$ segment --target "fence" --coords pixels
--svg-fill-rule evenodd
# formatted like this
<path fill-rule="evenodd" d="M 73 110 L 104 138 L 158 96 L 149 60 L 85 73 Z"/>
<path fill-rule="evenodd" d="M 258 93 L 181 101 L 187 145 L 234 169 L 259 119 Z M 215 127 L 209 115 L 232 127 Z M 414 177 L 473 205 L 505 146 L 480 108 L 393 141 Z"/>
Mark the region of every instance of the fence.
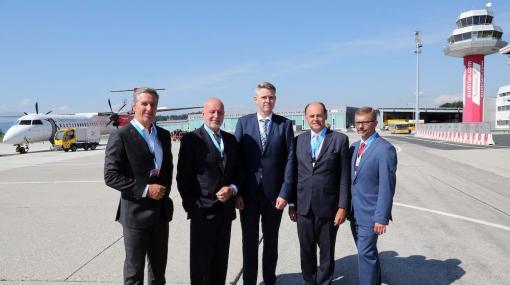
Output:
<path fill-rule="evenodd" d="M 458 143 L 480 145 L 494 145 L 494 143 L 491 131 L 491 126 L 489 122 L 483 122 L 479 123 L 443 123 L 423 124 L 419 124 L 415 133 L 416 137 L 419 137 L 437 140 L 454 142 Z"/>

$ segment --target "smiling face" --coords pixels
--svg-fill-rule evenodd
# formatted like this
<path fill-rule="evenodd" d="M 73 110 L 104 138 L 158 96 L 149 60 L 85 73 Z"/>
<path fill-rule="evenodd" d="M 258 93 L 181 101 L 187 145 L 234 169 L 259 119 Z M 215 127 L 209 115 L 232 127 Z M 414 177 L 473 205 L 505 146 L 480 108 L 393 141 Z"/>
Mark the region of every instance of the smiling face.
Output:
<path fill-rule="evenodd" d="M 142 93 L 137 95 L 137 99 L 134 103 L 132 107 L 133 112 L 135 113 L 134 118 L 142 125 L 149 130 L 155 118 L 157 111 L 158 99 L 157 101 L 156 97 L 148 93 Z"/>
<path fill-rule="evenodd" d="M 264 116 L 266 117 L 272 113 L 275 105 L 276 99 L 274 92 L 266 88 L 261 88 L 256 90 L 256 95 L 254 96 L 254 100 L 257 106 L 257 110 L 259 114 Z"/>
<path fill-rule="evenodd" d="M 207 100 L 204 105 L 203 114 L 204 125 L 205 123 L 213 132 L 217 133 L 223 123 L 224 117 L 224 105 L 218 98 L 212 98 Z"/>
<path fill-rule="evenodd" d="M 355 117 L 355 126 L 358 134 L 359 134 L 363 141 L 366 141 L 375 131 L 376 125 L 377 127 L 377 122 L 376 118 L 373 117 L 371 113 L 362 113 L 360 114 L 356 114 Z"/>
<path fill-rule="evenodd" d="M 311 103 L 306 109 L 305 115 L 306 117 L 307 122 L 311 130 L 316 133 L 320 132 L 326 125 L 326 119 L 327 119 L 325 111 L 322 105 L 318 103 Z"/>

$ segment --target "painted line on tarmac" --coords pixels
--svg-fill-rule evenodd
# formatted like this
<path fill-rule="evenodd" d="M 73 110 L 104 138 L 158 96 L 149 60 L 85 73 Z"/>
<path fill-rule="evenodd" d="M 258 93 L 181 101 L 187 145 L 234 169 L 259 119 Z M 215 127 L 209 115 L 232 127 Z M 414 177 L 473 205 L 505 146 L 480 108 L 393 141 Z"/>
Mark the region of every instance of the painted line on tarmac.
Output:
<path fill-rule="evenodd" d="M 392 203 L 397 206 L 399 206 L 413 209 L 432 213 L 436 214 L 450 217 L 467 221 L 492 227 L 497 228 L 508 231 L 510 231 L 510 227 L 497 224 L 484 221 L 467 217 L 440 211 L 425 208 L 421 207 L 404 204 L 396 202 Z"/>
<path fill-rule="evenodd" d="M 403 138 L 405 138 L 409 140 L 415 140 L 433 143 L 448 145 L 464 147 L 469 148 L 485 149 L 489 148 L 490 150 L 491 146 L 470 145 L 464 144 L 460 144 L 444 141 L 439 141 L 427 139 L 418 138 L 416 137 L 411 137 L 407 136 Z"/>
<path fill-rule="evenodd" d="M 74 180 L 72 181 L 16 181 L 4 182 L 0 182 L 0 185 L 7 185 L 26 184 L 57 184 L 76 183 L 104 183 L 104 180 Z"/>

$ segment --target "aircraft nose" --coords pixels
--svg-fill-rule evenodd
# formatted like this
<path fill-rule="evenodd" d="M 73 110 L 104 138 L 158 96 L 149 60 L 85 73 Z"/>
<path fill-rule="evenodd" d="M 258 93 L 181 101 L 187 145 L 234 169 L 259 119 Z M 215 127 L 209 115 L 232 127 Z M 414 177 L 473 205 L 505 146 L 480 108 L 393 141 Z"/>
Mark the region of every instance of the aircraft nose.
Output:
<path fill-rule="evenodd" d="M 23 143 L 23 138 L 21 130 L 20 130 L 15 127 L 11 127 L 11 128 L 7 130 L 7 131 L 4 135 L 3 139 L 3 143 L 8 144 L 19 144 Z"/>

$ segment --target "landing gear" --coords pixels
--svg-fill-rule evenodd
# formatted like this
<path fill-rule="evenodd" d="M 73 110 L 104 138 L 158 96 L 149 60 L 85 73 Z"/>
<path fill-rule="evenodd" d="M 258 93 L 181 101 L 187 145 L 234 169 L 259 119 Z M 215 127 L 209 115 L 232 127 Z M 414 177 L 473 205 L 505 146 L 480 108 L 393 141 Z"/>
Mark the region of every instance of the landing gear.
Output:
<path fill-rule="evenodd" d="M 28 152 L 29 148 L 28 144 L 24 146 L 18 145 L 16 145 L 16 152 L 21 153 L 19 154 L 23 154 L 27 152 Z"/>

